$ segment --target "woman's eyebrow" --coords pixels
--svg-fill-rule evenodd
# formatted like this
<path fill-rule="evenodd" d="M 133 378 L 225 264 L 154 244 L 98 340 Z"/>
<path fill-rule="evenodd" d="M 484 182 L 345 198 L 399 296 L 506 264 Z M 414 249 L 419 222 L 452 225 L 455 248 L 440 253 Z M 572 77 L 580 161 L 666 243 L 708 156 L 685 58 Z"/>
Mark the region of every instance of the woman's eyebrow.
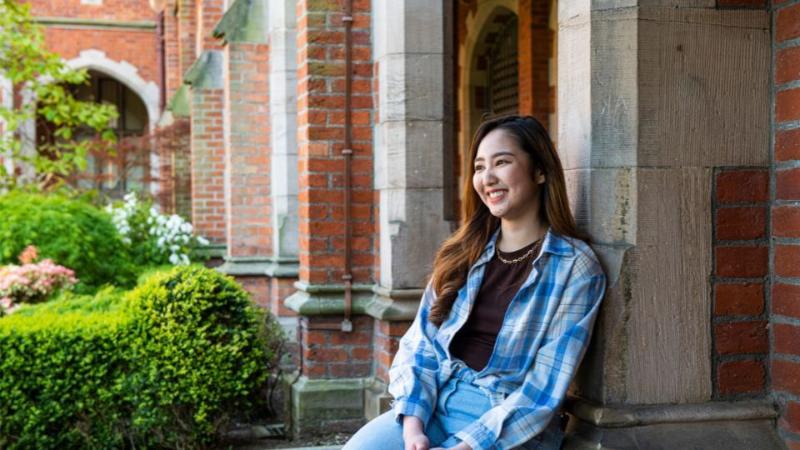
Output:
<path fill-rule="evenodd" d="M 491 158 L 495 158 L 501 156 L 515 156 L 513 152 L 507 151 L 501 151 L 491 155 Z M 480 156 L 475 158 L 474 162 L 484 161 L 484 157 Z"/>

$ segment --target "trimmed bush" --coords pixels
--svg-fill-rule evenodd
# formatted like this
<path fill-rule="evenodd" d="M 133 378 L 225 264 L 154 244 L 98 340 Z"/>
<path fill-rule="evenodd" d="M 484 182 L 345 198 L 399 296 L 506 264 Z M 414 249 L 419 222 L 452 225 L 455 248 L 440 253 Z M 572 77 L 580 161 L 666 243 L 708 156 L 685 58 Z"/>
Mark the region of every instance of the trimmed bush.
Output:
<path fill-rule="evenodd" d="M 211 446 L 230 420 L 241 410 L 247 410 L 262 394 L 269 372 L 279 355 L 266 351 L 268 341 L 280 338 L 280 330 L 271 320 L 268 325 L 242 289 L 230 279 L 207 268 L 178 267 L 169 272 L 150 276 L 140 287 L 124 295 L 114 290 L 102 290 L 94 297 L 67 295 L 44 305 L 24 306 L 12 315 L 0 319 L 0 448 L 199 448 Z"/>
<path fill-rule="evenodd" d="M 121 286 L 132 286 L 135 280 L 135 269 L 108 214 L 84 201 L 74 200 L 61 196 L 14 192 L 0 197 L 0 264 L 17 263 L 17 256 L 29 245 L 37 246 L 40 257 L 52 259 L 56 263 L 74 270 L 79 283 L 76 287 L 77 292 L 89 293 L 105 283 Z"/>

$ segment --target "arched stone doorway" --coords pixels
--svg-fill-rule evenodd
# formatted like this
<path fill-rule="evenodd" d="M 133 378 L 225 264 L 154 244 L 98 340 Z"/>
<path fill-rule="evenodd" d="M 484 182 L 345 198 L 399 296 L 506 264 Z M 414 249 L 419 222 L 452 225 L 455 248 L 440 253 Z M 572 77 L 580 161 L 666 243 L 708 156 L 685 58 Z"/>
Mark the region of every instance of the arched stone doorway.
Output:
<path fill-rule="evenodd" d="M 457 123 L 455 129 L 457 148 L 453 170 L 459 180 L 464 169 L 464 157 L 470 146 L 472 137 L 480 124 L 486 118 L 508 114 L 533 115 L 548 128 L 554 142 L 557 137 L 556 121 L 557 39 L 557 0 L 463 0 L 455 3 L 455 43 L 457 59 L 455 89 Z"/>

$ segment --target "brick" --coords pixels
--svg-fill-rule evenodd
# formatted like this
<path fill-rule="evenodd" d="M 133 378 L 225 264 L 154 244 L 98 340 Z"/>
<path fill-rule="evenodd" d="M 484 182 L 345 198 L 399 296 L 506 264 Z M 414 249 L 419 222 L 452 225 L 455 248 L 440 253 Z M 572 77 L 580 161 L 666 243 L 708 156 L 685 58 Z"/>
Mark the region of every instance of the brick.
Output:
<path fill-rule="evenodd" d="M 781 170 L 776 172 L 776 198 L 783 200 L 800 200 L 800 168 L 794 168 L 796 169 Z"/>
<path fill-rule="evenodd" d="M 769 351 L 767 328 L 767 321 L 749 321 L 747 322 L 739 322 L 719 324 L 715 326 L 715 336 L 717 353 L 721 355 L 755 353 L 765 353 Z"/>
<path fill-rule="evenodd" d="M 793 89 L 789 89 L 778 92 L 775 97 L 775 111 L 776 121 L 781 122 L 796 120 L 800 119 L 800 88 Z"/>
<path fill-rule="evenodd" d="M 716 238 L 719 240 L 746 240 L 764 238 L 766 229 L 766 207 L 737 207 L 735 208 L 720 208 L 717 212 L 717 219 Z"/>
<path fill-rule="evenodd" d="M 335 345 L 366 345 L 371 343 L 372 339 L 371 333 L 367 332 L 358 332 L 354 331 L 349 333 L 334 333 L 331 337 L 331 343 Z"/>
<path fill-rule="evenodd" d="M 789 277 L 800 277 L 800 245 L 776 245 L 774 249 L 774 261 L 775 273 L 780 276 Z"/>
<path fill-rule="evenodd" d="M 732 315 L 747 315 L 756 316 L 761 314 L 764 309 L 764 289 L 763 284 L 757 283 L 751 284 L 717 284 L 715 287 L 715 300 L 714 313 L 719 316 Z"/>
<path fill-rule="evenodd" d="M 771 305 L 772 313 L 785 316 L 800 318 L 800 286 L 781 283 L 774 283 L 772 290 L 772 298 Z"/>
<path fill-rule="evenodd" d="M 777 84 L 786 83 L 800 79 L 800 47 L 792 47 L 777 51 L 776 59 L 775 80 Z"/>
<path fill-rule="evenodd" d="M 766 372 L 763 363 L 755 360 L 746 360 L 744 361 L 729 361 L 720 363 L 718 370 L 718 387 L 720 395 L 728 395 L 746 393 L 756 393 L 764 391 Z"/>
<path fill-rule="evenodd" d="M 775 159 L 778 161 L 787 161 L 800 159 L 800 129 L 793 129 L 791 130 L 778 131 L 776 134 L 775 149 Z M 800 46 L 796 49 L 800 50 Z"/>
<path fill-rule="evenodd" d="M 753 246 L 745 247 L 716 247 L 716 275 L 722 277 L 751 278 L 758 277 L 762 277 L 767 274 L 768 252 L 767 247 Z"/>
<path fill-rule="evenodd" d="M 779 426 L 785 430 L 795 433 L 800 433 L 800 404 L 796 401 L 788 401 L 782 411 L 781 417 L 779 421 Z"/>
<path fill-rule="evenodd" d="M 350 353 L 351 361 L 371 361 L 373 352 L 371 348 L 367 347 L 357 347 L 351 349 Z"/>
<path fill-rule="evenodd" d="M 778 353 L 800 355 L 800 326 L 798 326 L 787 324 L 773 324 L 773 333 L 774 351 Z"/>
<path fill-rule="evenodd" d="M 716 191 L 717 199 L 720 203 L 761 202 L 766 202 L 769 198 L 769 173 L 765 170 L 742 170 L 738 171 L 728 171 L 722 172 L 717 176 Z"/>
<path fill-rule="evenodd" d="M 411 321 L 402 321 L 398 322 L 392 321 L 380 321 L 380 329 L 382 333 L 388 336 L 397 337 L 402 337 L 406 332 L 411 325 Z"/>
<path fill-rule="evenodd" d="M 371 375 L 372 369 L 372 364 L 360 362 L 361 363 L 350 363 L 342 365 L 337 364 L 329 366 L 330 376 L 338 378 L 363 377 Z"/>
<path fill-rule="evenodd" d="M 800 363 L 776 359 L 773 359 L 771 371 L 772 385 L 773 390 L 789 392 L 795 394 L 800 394 Z"/>
<path fill-rule="evenodd" d="M 778 10 L 777 15 L 775 33 L 775 39 L 779 42 L 800 37 L 800 5 L 793 5 Z"/>
<path fill-rule="evenodd" d="M 343 348 L 327 347 L 318 347 L 314 346 L 303 349 L 303 357 L 309 361 L 330 362 L 341 362 L 349 360 L 347 353 Z"/>
<path fill-rule="evenodd" d="M 800 207 L 787 206 L 773 207 L 772 216 L 772 234 L 776 237 L 783 237 L 796 238 L 800 237 Z"/>

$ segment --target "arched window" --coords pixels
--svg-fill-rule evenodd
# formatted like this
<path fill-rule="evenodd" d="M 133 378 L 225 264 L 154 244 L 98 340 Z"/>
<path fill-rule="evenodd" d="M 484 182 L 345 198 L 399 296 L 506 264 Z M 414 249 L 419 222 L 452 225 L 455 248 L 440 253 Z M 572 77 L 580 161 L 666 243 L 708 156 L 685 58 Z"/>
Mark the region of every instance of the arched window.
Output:
<path fill-rule="evenodd" d="M 489 94 L 487 116 L 494 116 L 518 113 L 519 101 L 519 89 L 518 52 L 517 43 L 518 35 L 517 17 L 512 14 L 509 19 L 503 18 L 503 27 L 497 32 L 487 35 L 485 46 L 487 52 L 486 56 L 488 68 L 488 85 L 486 90 Z"/>
<path fill-rule="evenodd" d="M 113 125 L 118 139 L 115 154 L 93 153 L 89 156 L 86 170 L 76 176 L 74 182 L 77 187 L 89 189 L 93 188 L 113 197 L 120 197 L 129 191 L 149 191 L 150 175 L 151 146 L 147 136 L 148 124 L 148 114 L 144 103 L 135 92 L 114 78 L 97 71 L 90 71 L 89 83 L 78 87 L 74 93 L 76 99 L 116 105 L 119 116 Z"/>

